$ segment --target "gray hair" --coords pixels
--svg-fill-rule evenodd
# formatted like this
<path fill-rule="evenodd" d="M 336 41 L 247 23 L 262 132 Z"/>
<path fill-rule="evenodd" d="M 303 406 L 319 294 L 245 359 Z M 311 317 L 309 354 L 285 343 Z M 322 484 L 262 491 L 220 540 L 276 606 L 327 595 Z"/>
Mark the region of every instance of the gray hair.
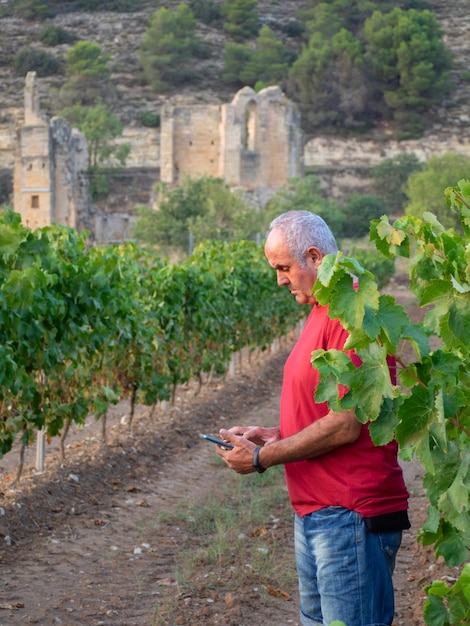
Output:
<path fill-rule="evenodd" d="M 309 247 L 314 246 L 318 248 L 322 254 L 336 254 L 338 251 L 337 243 L 330 229 L 324 220 L 320 216 L 305 210 L 293 210 L 280 215 L 271 222 L 267 235 L 268 236 L 273 229 L 279 229 L 282 233 L 291 253 L 301 265 L 303 268 L 306 264 L 306 254 Z"/>

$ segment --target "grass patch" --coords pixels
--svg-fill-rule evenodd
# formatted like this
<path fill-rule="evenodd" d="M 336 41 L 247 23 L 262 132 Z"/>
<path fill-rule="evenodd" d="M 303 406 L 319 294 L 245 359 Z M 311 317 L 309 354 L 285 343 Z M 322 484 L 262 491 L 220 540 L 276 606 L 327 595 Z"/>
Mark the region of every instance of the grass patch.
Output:
<path fill-rule="evenodd" d="M 293 513 L 288 499 L 282 467 L 273 467 L 263 475 L 255 474 L 240 476 L 228 471 L 224 472 L 217 491 L 209 494 L 203 502 L 186 501 L 180 504 L 173 512 L 161 512 L 155 520 L 155 528 L 161 531 L 167 529 L 175 544 L 175 567 L 173 576 L 178 592 L 173 589 L 161 589 L 161 599 L 155 613 L 153 626 L 159 626 L 175 619 L 185 594 L 196 594 L 200 597 L 227 594 L 249 586 L 260 594 L 261 600 L 269 595 L 287 594 L 297 586 L 293 549 L 286 564 L 286 539 L 291 545 L 293 541 Z"/>

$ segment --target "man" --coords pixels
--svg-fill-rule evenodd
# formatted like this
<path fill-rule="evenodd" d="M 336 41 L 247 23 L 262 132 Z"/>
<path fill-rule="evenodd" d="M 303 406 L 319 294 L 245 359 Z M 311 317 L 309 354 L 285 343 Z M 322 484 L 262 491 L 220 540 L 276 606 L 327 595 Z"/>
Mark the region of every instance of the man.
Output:
<path fill-rule="evenodd" d="M 323 219 L 307 211 L 291 211 L 281 215 L 271 223 L 265 246 L 265 253 L 271 267 L 276 271 L 278 285 L 287 287 L 299 303 L 309 305 L 311 310 L 301 335 L 285 363 L 280 405 L 280 426 L 272 428 L 252 426 L 220 430 L 221 438 L 235 445 L 231 451 L 217 446 L 217 452 L 229 467 L 241 474 L 264 471 L 271 466 L 284 464 L 289 497 L 295 512 L 295 553 L 299 582 L 301 623 L 305 626 L 327 626 L 335 620 L 341 620 L 348 626 L 390 626 L 394 615 L 394 599 L 392 577 L 396 554 L 401 542 L 402 530 L 408 527 L 408 495 L 397 458 L 397 446 L 395 442 L 377 448 L 371 441 L 367 425 L 361 425 L 351 410 L 335 413 L 324 403 L 316 403 L 314 397 L 320 374 L 310 363 L 312 350 L 344 349 L 347 334 L 338 321 L 328 319 L 328 307 L 319 305 L 311 292 L 324 256 L 337 251 L 335 239 Z M 356 356 L 351 353 L 352 360 L 360 367 Z"/>

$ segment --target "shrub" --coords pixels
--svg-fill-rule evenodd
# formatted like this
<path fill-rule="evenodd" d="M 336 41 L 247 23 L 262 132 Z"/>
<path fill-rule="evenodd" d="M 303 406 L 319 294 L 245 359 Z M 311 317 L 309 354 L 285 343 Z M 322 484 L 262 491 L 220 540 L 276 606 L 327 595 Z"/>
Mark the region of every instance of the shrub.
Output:
<path fill-rule="evenodd" d="M 150 25 L 141 42 L 139 55 L 142 66 L 144 80 L 156 91 L 163 91 L 171 85 L 179 84 L 190 79 L 194 78 L 194 71 L 190 64 L 197 42 L 195 35 L 196 20 L 192 11 L 187 5 L 181 3 L 174 12 L 163 7 L 154 12 L 150 18 Z"/>
<path fill-rule="evenodd" d="M 135 11 L 139 9 L 142 3 L 141 0 L 79 0 L 76 4 L 78 9 L 79 8 L 90 11 L 119 11 L 126 12 Z"/>
<path fill-rule="evenodd" d="M 290 73 L 290 84 L 289 91 L 293 98 L 299 101 L 305 127 L 311 130 L 321 127 L 336 125 L 350 127 L 362 125 L 371 104 L 371 92 L 369 80 L 364 72 L 365 60 L 360 40 L 352 35 L 348 30 L 342 29 L 332 36 L 327 36 L 318 31 L 310 37 L 307 45 L 303 47 L 298 59 L 293 63 Z"/>
<path fill-rule="evenodd" d="M 110 79 L 111 71 L 108 65 L 109 61 L 109 55 L 104 53 L 97 43 L 84 40 L 76 43 L 68 52 L 66 66 L 67 80 L 60 89 L 60 103 L 63 108 L 79 104 L 86 106 L 92 106 L 99 102 L 111 103 L 115 98 L 115 89 Z"/>
<path fill-rule="evenodd" d="M 141 243 L 159 246 L 161 250 L 183 253 L 187 251 L 191 233 L 196 244 L 206 240 L 231 241 L 248 238 L 259 231 L 259 216 L 244 200 L 241 195 L 233 192 L 223 180 L 209 177 L 194 179 L 185 177 L 179 187 L 171 188 L 163 183 L 156 184 L 155 191 L 159 207 L 158 211 L 144 207 L 139 207 L 139 217 L 134 228 L 134 235 Z"/>
<path fill-rule="evenodd" d="M 110 58 L 108 54 L 104 54 L 101 48 L 97 43 L 89 41 L 80 41 L 68 52 L 67 59 L 67 70 L 70 75 L 77 76 L 84 75 L 96 81 L 102 81 L 108 79 L 111 73 L 108 64 Z"/>
<path fill-rule="evenodd" d="M 88 147 L 89 168 L 98 171 L 124 165 L 131 148 L 130 143 L 118 144 L 113 143 L 115 138 L 122 136 L 123 126 L 119 118 L 110 112 L 102 102 L 92 107 L 86 107 L 77 105 L 61 110 L 60 115 L 82 131 L 86 138 Z"/>
<path fill-rule="evenodd" d="M 227 42 L 224 49 L 224 67 L 222 75 L 222 79 L 225 83 L 238 85 L 236 84 L 243 84 L 240 77 L 243 69 L 245 67 L 251 62 L 254 56 L 254 52 L 249 46 L 236 44 L 229 42 Z"/>
<path fill-rule="evenodd" d="M 53 47 L 61 44 L 70 43 L 74 42 L 76 38 L 72 33 L 70 33 L 61 27 L 53 25 L 46 25 L 42 30 L 39 36 L 39 41 L 45 45 Z"/>
<path fill-rule="evenodd" d="M 29 20 L 43 20 L 49 17 L 53 17 L 54 15 L 53 11 L 49 3 L 44 0 L 14 0 L 12 4 L 12 8 L 14 15 Z"/>
<path fill-rule="evenodd" d="M 302 38 L 305 34 L 306 27 L 301 21 L 294 19 L 290 19 L 281 25 L 281 30 L 289 37 L 297 39 L 298 38 Z"/>
<path fill-rule="evenodd" d="M 24 76 L 30 71 L 35 71 L 39 77 L 51 76 L 59 73 L 61 66 L 60 61 L 50 53 L 40 48 L 25 47 L 18 51 L 13 58 L 13 68 L 16 75 L 20 76 Z"/>
<path fill-rule="evenodd" d="M 290 66 L 294 59 L 294 54 L 284 46 L 283 42 L 277 39 L 273 31 L 267 26 L 261 29 L 254 48 L 248 45 L 235 44 L 228 42 L 225 47 L 224 56 L 224 68 L 222 78 L 227 83 L 238 83 L 249 86 L 260 85 L 282 85 L 287 78 Z"/>
<path fill-rule="evenodd" d="M 466 82 L 470 82 L 470 70 L 464 69 L 460 71 L 459 76 L 462 81 Z"/>
<path fill-rule="evenodd" d="M 259 35 L 256 40 L 256 48 L 253 55 L 253 60 L 243 70 L 240 75 L 242 81 L 248 84 L 254 84 L 258 81 L 262 81 L 266 84 L 282 84 L 287 77 L 290 65 L 294 59 L 291 53 L 285 47 L 282 41 L 277 39 L 274 33 L 269 27 L 265 26 L 260 31 Z"/>
<path fill-rule="evenodd" d="M 236 41 L 241 41 L 249 38 L 257 34 L 259 21 L 257 13 L 254 10 L 258 0 L 225 0 L 222 6 L 222 14 L 224 18 L 223 29 Z"/>
<path fill-rule="evenodd" d="M 160 128 L 161 118 L 159 114 L 153 111 L 145 111 L 140 114 L 139 119 L 142 124 L 146 127 L 151 128 Z"/>
<path fill-rule="evenodd" d="M 409 177 L 413 172 L 421 170 L 423 166 L 414 154 L 401 153 L 396 156 L 383 161 L 372 169 L 374 193 L 382 198 L 384 202 L 384 212 L 388 214 L 397 215 L 403 213 L 405 205 L 408 199 L 404 191 L 404 187 Z"/>
<path fill-rule="evenodd" d="M 344 219 L 344 217 L 337 202 L 334 198 L 324 198 L 320 192 L 320 188 L 317 176 L 313 175 L 309 175 L 302 178 L 293 179 L 289 180 L 288 184 L 278 190 L 273 197 L 260 212 L 264 226 L 263 230 L 267 229 L 271 220 L 280 214 L 290 210 L 306 210 L 321 216 L 328 224 L 336 238 L 339 237 Z"/>
<path fill-rule="evenodd" d="M 422 114 L 435 105 L 439 105 L 452 87 L 449 74 L 452 58 L 442 39 L 442 32 L 435 14 L 429 10 L 416 10 L 427 3 L 423 0 L 375 0 L 364 2 L 353 0 L 330 0 L 330 2 L 308 2 L 309 6 L 298 10 L 296 18 L 306 27 L 303 35 L 304 43 L 298 59 L 291 69 L 289 94 L 300 103 L 304 130 L 311 132 L 328 127 L 363 129 L 384 119 L 393 119 L 402 133 L 398 139 L 413 138 L 421 134 L 426 127 L 426 117 Z"/>
<path fill-rule="evenodd" d="M 200 21 L 204 23 L 209 25 L 219 21 L 221 18 L 221 10 L 219 5 L 214 2 L 214 0 L 191 0 L 190 7 L 193 12 L 195 17 Z"/>
<path fill-rule="evenodd" d="M 384 203 L 381 197 L 372 194 L 366 195 L 353 194 L 348 200 L 346 205 L 343 210 L 344 212 L 344 218 L 340 233 L 341 236 L 350 238 L 361 237 L 367 234 L 370 228 L 370 221 L 380 217 L 384 212 Z"/>
<path fill-rule="evenodd" d="M 371 62 L 375 85 L 382 94 L 384 103 L 390 113 L 394 114 L 396 120 L 406 125 L 409 132 L 419 132 L 419 127 L 424 119 L 417 116 L 397 118 L 397 113 L 419 113 L 433 105 L 440 103 L 443 97 L 451 88 L 449 77 L 449 70 L 451 66 L 451 57 L 442 40 L 442 31 L 435 14 L 429 11 L 403 10 L 396 8 L 392 11 L 384 14 L 377 10 L 365 21 L 363 33 L 367 55 Z"/>
<path fill-rule="evenodd" d="M 405 213 L 422 219 L 426 212 L 432 212 L 445 228 L 461 228 L 460 216 L 449 208 L 444 192 L 446 188 L 451 186 L 455 180 L 467 179 L 470 168 L 470 156 L 448 153 L 438 156 L 433 156 L 427 161 L 422 170 L 413 172 L 408 179 L 404 190 L 409 200 L 405 208 Z"/>
<path fill-rule="evenodd" d="M 426 128 L 427 124 L 426 118 L 420 113 L 413 111 L 398 111 L 398 110 L 393 113 L 393 118 L 397 124 L 400 132 L 396 134 L 399 141 L 404 141 L 418 138 L 422 135 Z"/>

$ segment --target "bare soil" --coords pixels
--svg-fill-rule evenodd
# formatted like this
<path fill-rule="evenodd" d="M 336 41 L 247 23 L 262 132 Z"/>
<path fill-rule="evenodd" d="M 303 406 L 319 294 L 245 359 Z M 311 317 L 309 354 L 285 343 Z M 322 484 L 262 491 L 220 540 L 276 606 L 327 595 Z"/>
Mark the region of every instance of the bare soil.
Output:
<path fill-rule="evenodd" d="M 128 408 L 124 403 L 115 407 L 108 418 L 106 446 L 100 440 L 100 426 L 91 416 L 84 428 L 70 432 L 65 461 L 59 463 L 56 442 L 48 444 L 45 470 L 38 474 L 34 468 L 34 450 L 28 450 L 22 478 L 17 487 L 11 488 L 17 462 L 17 449 L 0 460 L 0 492 L 2 499 L 0 514 L 0 626 L 63 624 L 67 626 L 117 626 L 196 625 L 255 626 L 299 624 L 296 583 L 278 592 L 260 583 L 235 552 L 230 567 L 215 574 L 206 563 L 196 568 L 190 589 L 179 587 L 178 565 L 191 542 L 175 525 L 156 523 L 157 515 L 174 510 L 183 502 L 203 503 L 224 489 L 220 488 L 232 473 L 214 461 L 213 447 L 197 437 L 198 432 L 216 433 L 221 425 L 240 423 L 276 424 L 283 362 L 291 345 L 292 337 L 276 352 L 263 353 L 249 361 L 245 359 L 235 376 L 207 384 L 197 396 L 195 384 L 179 390 L 175 406 L 152 411 L 139 406 L 131 434 L 124 423 Z M 411 530 L 405 533 L 396 568 L 396 626 L 423 626 L 424 586 L 437 578 L 458 576 L 434 559 L 432 550 L 417 543 L 416 536 L 425 518 L 427 507 L 421 484 L 421 469 L 416 462 L 403 464 L 410 495 Z M 275 539 L 278 566 L 293 567 L 293 544 L 291 515 L 280 516 L 270 530 Z M 171 602 L 175 608 L 164 616 L 163 604 Z M 226 504 L 221 494 L 220 507 Z M 286 496 L 285 511 L 290 507 Z"/>

